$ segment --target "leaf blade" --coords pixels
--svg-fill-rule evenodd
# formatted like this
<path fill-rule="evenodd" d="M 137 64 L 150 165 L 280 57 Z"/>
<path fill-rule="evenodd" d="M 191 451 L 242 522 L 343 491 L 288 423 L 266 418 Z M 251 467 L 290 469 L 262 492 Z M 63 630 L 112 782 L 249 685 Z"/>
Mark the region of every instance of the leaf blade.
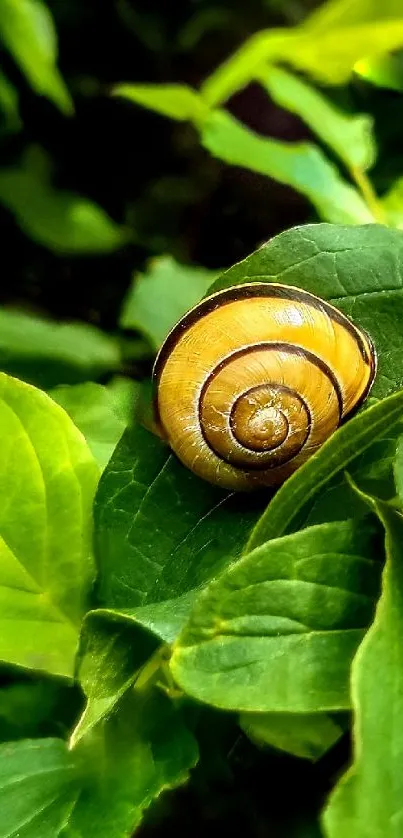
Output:
<path fill-rule="evenodd" d="M 174 646 L 170 664 L 173 676 L 183 690 L 194 698 L 222 709 L 245 712 L 306 714 L 348 709 L 350 705 L 349 686 L 349 669 L 353 655 L 372 616 L 379 585 L 380 567 L 374 547 L 374 528 L 367 521 L 363 523 L 349 521 L 318 525 L 267 543 L 248 554 L 228 568 L 198 596 L 189 619 Z"/>
<path fill-rule="evenodd" d="M 287 143 L 260 136 L 244 126 L 226 112 L 217 110 L 212 112 L 203 125 L 201 137 L 203 146 L 215 156 L 230 164 L 244 167 L 273 178 L 298 190 L 312 201 L 321 216 L 337 224 L 364 224 L 374 220 L 368 208 L 357 191 L 341 177 L 319 148 L 309 143 Z"/>
<path fill-rule="evenodd" d="M 0 36 L 6 47 L 13 56 L 35 91 L 46 96 L 52 101 L 67 115 L 73 113 L 73 104 L 68 91 L 56 65 L 57 52 L 56 37 L 53 20 L 49 10 L 41 0 L 1 0 L 0 7 Z"/>
<path fill-rule="evenodd" d="M 273 537 L 277 537 L 291 528 L 294 518 L 311 497 L 333 476 L 345 469 L 347 465 L 402 418 L 403 402 L 403 392 L 398 392 L 367 409 L 338 430 L 321 448 L 314 457 L 302 466 L 280 489 L 257 524 L 250 537 L 246 550 L 250 550 Z"/>
<path fill-rule="evenodd" d="M 305 81 L 285 70 L 271 66 L 261 72 L 259 77 L 262 85 L 276 103 L 301 117 L 308 126 L 350 167 L 357 166 L 365 170 L 371 167 L 376 157 L 376 148 L 372 130 L 372 119 L 366 115 L 351 115 L 343 112 L 321 93 Z"/>
<path fill-rule="evenodd" d="M 334 790 L 324 814 L 323 823 L 328 838 L 336 838 L 351 832 L 359 838 L 373 838 L 381 834 L 397 836 L 401 832 L 403 817 L 400 773 L 394 769 L 401 765 L 402 748 L 398 722 L 402 709 L 402 656 L 400 640 L 400 626 L 403 610 L 403 584 L 401 554 L 402 524 L 401 515 L 383 504 L 375 503 L 386 530 L 387 559 L 383 577 L 383 589 L 374 621 L 358 651 L 352 670 L 352 688 L 355 713 L 355 757 L 353 765 Z M 379 782 L 384 777 L 383 769 L 392 760 L 390 783 Z"/>
<path fill-rule="evenodd" d="M 0 421 L 5 438 L 4 455 L 0 468 L 0 491 L 2 498 L 0 521 L 0 590 L 2 627 L 0 645 L 0 657 L 5 661 L 30 668 L 37 668 L 65 676 L 72 675 L 79 625 L 94 572 L 91 551 L 91 507 L 99 472 L 83 438 L 66 415 L 48 396 L 32 387 L 2 374 L 0 378 Z M 68 541 L 59 537 L 62 532 Z"/>
<path fill-rule="evenodd" d="M 182 121 L 197 121 L 204 118 L 208 111 L 207 107 L 198 92 L 183 84 L 143 84 L 121 83 L 114 88 L 112 92 L 115 96 L 124 97 L 137 104 L 175 120 Z"/>

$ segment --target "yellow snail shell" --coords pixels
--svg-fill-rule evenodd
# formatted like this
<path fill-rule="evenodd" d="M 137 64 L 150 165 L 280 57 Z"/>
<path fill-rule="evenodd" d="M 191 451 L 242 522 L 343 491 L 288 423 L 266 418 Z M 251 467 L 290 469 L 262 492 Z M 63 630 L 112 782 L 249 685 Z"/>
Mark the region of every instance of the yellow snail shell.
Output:
<path fill-rule="evenodd" d="M 250 283 L 220 291 L 203 300 L 185 315 L 171 331 L 158 354 L 153 371 L 156 420 L 162 434 L 183 464 L 205 480 L 230 490 L 247 490 L 280 484 L 316 451 L 343 421 L 362 404 L 372 386 L 376 369 L 376 354 L 370 338 L 332 305 L 301 289 L 272 283 Z"/>

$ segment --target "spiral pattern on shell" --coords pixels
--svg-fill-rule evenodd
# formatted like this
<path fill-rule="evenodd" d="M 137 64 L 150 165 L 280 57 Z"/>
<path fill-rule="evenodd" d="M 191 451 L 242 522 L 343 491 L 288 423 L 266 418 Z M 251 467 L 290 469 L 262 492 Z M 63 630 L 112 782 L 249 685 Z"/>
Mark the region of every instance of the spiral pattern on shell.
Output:
<path fill-rule="evenodd" d="M 295 287 L 257 282 L 234 287 L 211 295 L 184 316 L 169 334 L 157 357 L 154 369 L 156 419 L 163 435 L 180 460 L 200 477 L 231 490 L 246 490 L 280 483 L 314 453 L 333 432 L 366 398 L 373 382 L 376 368 L 375 350 L 369 337 L 333 306 L 309 293 Z"/>

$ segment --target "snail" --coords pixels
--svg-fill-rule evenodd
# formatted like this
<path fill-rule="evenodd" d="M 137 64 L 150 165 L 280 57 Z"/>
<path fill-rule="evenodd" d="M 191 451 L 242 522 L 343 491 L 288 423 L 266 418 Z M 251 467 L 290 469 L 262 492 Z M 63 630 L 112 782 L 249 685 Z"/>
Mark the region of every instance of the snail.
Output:
<path fill-rule="evenodd" d="M 301 289 L 274 283 L 255 282 L 229 288 L 205 298 L 185 315 L 170 332 L 157 356 L 153 372 L 155 420 L 160 433 L 183 464 L 205 480 L 229 490 L 243 491 L 280 484 L 315 452 L 321 445 L 365 400 L 373 383 L 376 370 L 376 353 L 370 337 L 329 303 Z"/>

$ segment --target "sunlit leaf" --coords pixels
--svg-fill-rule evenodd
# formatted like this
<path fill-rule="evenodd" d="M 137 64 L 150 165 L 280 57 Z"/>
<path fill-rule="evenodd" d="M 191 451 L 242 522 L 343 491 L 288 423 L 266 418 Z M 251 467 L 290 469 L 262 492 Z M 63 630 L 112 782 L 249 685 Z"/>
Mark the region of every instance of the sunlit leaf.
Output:
<path fill-rule="evenodd" d="M 0 0 L 0 38 L 27 77 L 34 90 L 38 93 L 48 97 L 63 111 L 68 114 L 72 113 L 73 105 L 68 91 L 57 67 L 57 48 L 56 35 L 53 19 L 49 10 L 42 0 Z"/>
<path fill-rule="evenodd" d="M 320 81 L 330 84 L 340 84 L 348 81 L 354 70 L 355 65 L 361 60 L 391 52 L 403 45 L 403 18 L 400 0 L 391 0 L 392 5 L 385 2 L 385 12 L 377 3 L 376 12 L 373 0 L 366 0 L 362 3 L 342 0 L 339 2 L 327 4 L 300 25 L 293 28 L 264 30 L 253 35 L 226 61 L 211 74 L 201 87 L 201 93 L 210 106 L 220 105 L 238 90 L 256 78 L 267 63 L 284 62 L 307 72 Z"/>
<path fill-rule="evenodd" d="M 373 221 L 371 213 L 356 189 L 343 180 L 336 168 L 325 156 L 319 148 L 309 143 L 287 143 L 261 136 L 255 133 L 224 111 L 214 111 L 204 123 L 202 134 L 202 143 L 213 155 L 232 165 L 242 166 L 251 170 L 271 177 L 294 188 L 310 199 L 322 217 L 335 223 L 363 224 Z"/>
<path fill-rule="evenodd" d="M 384 0 L 381 5 L 377 0 L 327 0 L 311 13 L 306 22 L 313 28 L 317 30 L 326 30 L 332 27 L 342 27 L 348 25 L 396 20 L 402 17 L 402 7 L 401 0 Z"/>
<path fill-rule="evenodd" d="M 1 608 L 0 659 L 5 662 L 66 676 L 72 676 L 80 626 L 94 574 L 91 552 L 91 509 L 99 471 L 84 439 L 65 412 L 41 391 L 2 374 L 0 378 L 0 421 L 3 452 L 0 464 L 0 600 Z"/>
<path fill-rule="evenodd" d="M 208 109 L 200 95 L 194 90 L 186 85 L 176 84 L 128 84 L 118 84 L 113 90 L 113 94 L 126 98 L 144 107 L 176 120 L 181 121 L 188 120 L 196 122 L 206 116 Z"/>
<path fill-rule="evenodd" d="M 286 71 L 272 66 L 261 72 L 260 81 L 275 102 L 301 117 L 308 126 L 350 167 L 358 166 L 365 170 L 373 165 L 376 155 L 376 149 L 372 129 L 372 118 L 365 115 L 350 115 L 343 112 L 321 93 L 305 81 Z"/>

